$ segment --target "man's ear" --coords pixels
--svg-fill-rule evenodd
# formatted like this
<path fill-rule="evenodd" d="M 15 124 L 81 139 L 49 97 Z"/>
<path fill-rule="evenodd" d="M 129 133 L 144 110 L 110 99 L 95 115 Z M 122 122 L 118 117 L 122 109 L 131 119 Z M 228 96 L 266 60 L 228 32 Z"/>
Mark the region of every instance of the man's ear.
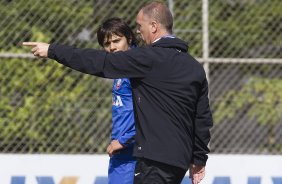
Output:
<path fill-rule="evenodd" d="M 157 22 L 156 21 L 152 21 L 151 24 L 151 29 L 152 33 L 156 33 L 158 29 L 158 25 L 159 26 Z"/>

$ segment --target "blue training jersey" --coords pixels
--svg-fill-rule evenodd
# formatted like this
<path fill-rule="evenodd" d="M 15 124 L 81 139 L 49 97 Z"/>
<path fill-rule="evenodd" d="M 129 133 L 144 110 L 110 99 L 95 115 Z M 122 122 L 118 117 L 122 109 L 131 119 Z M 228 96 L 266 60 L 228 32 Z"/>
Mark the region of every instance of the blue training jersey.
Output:
<path fill-rule="evenodd" d="M 112 158 L 133 159 L 133 148 L 135 132 L 134 115 L 133 111 L 132 92 L 130 82 L 126 77 L 121 79 L 115 79 L 113 84 L 112 93 L 112 133 L 111 140 L 118 140 L 125 148 L 115 153 Z"/>

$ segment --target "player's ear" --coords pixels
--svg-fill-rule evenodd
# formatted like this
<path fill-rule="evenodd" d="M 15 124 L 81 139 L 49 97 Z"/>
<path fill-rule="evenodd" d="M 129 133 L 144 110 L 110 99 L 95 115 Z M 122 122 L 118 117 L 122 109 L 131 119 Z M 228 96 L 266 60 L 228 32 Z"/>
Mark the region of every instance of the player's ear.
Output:
<path fill-rule="evenodd" d="M 128 42 L 129 45 L 132 45 L 132 38 L 129 38 L 127 42 Z"/>

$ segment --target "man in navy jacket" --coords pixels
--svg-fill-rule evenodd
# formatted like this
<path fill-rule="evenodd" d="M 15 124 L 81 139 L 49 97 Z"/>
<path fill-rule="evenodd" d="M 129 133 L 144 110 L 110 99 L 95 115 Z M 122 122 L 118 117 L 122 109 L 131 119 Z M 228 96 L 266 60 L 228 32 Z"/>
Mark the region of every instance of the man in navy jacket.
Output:
<path fill-rule="evenodd" d="M 124 52 L 107 53 L 103 51 L 92 49 L 80 49 L 68 46 L 35 42 L 24 43 L 24 45 L 33 46 L 32 51 L 35 56 L 51 58 L 66 66 L 84 73 L 106 78 L 130 78 L 133 91 L 133 97 L 136 126 L 136 143 L 134 151 L 134 155 L 137 159 L 134 182 L 135 184 L 142 183 L 171 183 L 175 184 L 180 183 L 186 172 L 189 168 L 191 180 L 193 184 L 199 183 L 203 178 L 205 174 L 205 167 L 209 151 L 208 144 L 210 140 L 210 129 L 213 125 L 211 112 L 209 107 L 208 90 L 208 85 L 204 69 L 200 63 L 187 53 L 188 47 L 186 43 L 172 35 L 173 20 L 170 12 L 165 4 L 158 2 L 152 2 L 142 7 L 137 16 L 136 21 L 138 26 L 138 30 L 147 46 L 131 49 Z"/>

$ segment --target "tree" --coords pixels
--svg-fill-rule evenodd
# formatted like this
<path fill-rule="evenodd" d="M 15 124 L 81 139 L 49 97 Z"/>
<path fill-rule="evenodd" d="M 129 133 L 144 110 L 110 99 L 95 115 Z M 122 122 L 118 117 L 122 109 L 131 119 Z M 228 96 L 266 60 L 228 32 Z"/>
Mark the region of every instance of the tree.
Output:
<path fill-rule="evenodd" d="M 281 10 L 282 2 L 278 0 L 272 1 L 268 0 L 264 1 L 257 0 L 251 1 L 233 0 L 235 1 L 210 1 L 209 27 L 210 29 L 209 36 L 210 34 L 210 55 L 211 57 L 248 58 L 281 58 L 282 55 L 280 51 L 282 47 L 282 39 L 281 28 L 282 12 Z"/>
<path fill-rule="evenodd" d="M 104 152 L 108 139 L 110 127 L 111 117 L 110 109 L 111 105 L 111 99 L 110 95 L 111 83 L 107 82 L 103 79 L 100 79 L 73 71 L 51 61 L 45 62 L 29 59 L 7 59 L 1 58 L 0 71 L 3 76 L 0 80 L 1 81 L 0 120 L 0 150 L 3 152 L 67 152 L 71 153 L 82 152 Z M 51 0 L 42 1 L 32 0 L 27 1 L 8 1 L 0 4 L 1 16 L 0 47 L 2 52 L 26 52 L 29 50 L 19 46 L 21 41 L 28 41 L 59 42 L 69 44 L 75 43 L 82 46 L 97 47 L 91 40 L 78 40 L 77 35 L 85 28 L 92 28 L 93 5 L 91 1 L 83 0 L 77 1 L 61 0 L 63 1 Z M 99 135 L 99 130 L 103 131 L 103 135 Z M 109 105 L 100 105 L 103 102 Z M 99 87 L 102 82 L 104 87 Z"/>
<path fill-rule="evenodd" d="M 275 139 L 274 129 L 276 124 L 282 121 L 282 115 L 281 111 L 282 107 L 282 80 L 278 78 L 274 78 L 250 77 L 248 81 L 242 86 L 237 90 L 231 90 L 224 95 L 219 103 L 214 106 L 216 110 L 214 114 L 215 122 L 220 122 L 225 119 L 229 119 L 234 118 L 237 113 L 243 109 L 245 110 L 248 115 L 250 119 L 254 119 L 256 122 L 269 128 L 268 135 L 268 143 L 266 147 L 270 152 L 275 151 L 282 151 L 281 145 L 277 145 Z"/>

